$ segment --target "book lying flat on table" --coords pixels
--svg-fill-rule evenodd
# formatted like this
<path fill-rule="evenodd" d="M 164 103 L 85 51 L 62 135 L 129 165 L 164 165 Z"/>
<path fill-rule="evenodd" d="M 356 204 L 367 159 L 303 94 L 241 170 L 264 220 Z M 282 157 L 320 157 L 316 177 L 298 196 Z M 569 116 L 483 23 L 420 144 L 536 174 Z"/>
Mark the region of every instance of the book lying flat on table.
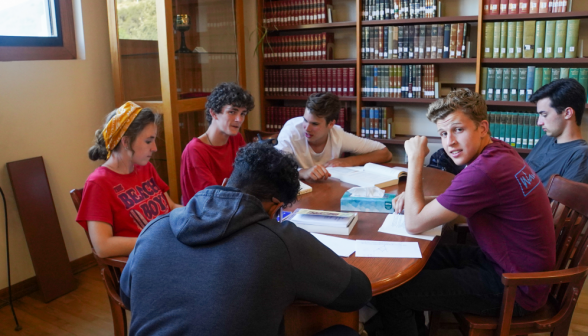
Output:
<path fill-rule="evenodd" d="M 312 192 L 312 187 L 306 184 L 301 181 L 300 182 L 300 188 L 298 194 L 299 195 L 301 195 Z"/>
<path fill-rule="evenodd" d="M 374 186 L 382 188 L 398 184 L 400 177 L 407 175 L 408 169 L 401 167 L 388 167 L 378 164 L 368 163 L 363 167 L 331 167 L 327 168 L 332 177 L 336 178 L 346 183 L 357 185 L 361 187 L 370 187 Z"/>
<path fill-rule="evenodd" d="M 289 221 L 293 223 L 298 227 L 310 232 L 343 235 L 349 235 L 356 223 L 358 218 L 357 213 L 347 213 L 331 211 L 327 211 L 304 209 L 297 209 L 282 220 L 285 221 Z"/>

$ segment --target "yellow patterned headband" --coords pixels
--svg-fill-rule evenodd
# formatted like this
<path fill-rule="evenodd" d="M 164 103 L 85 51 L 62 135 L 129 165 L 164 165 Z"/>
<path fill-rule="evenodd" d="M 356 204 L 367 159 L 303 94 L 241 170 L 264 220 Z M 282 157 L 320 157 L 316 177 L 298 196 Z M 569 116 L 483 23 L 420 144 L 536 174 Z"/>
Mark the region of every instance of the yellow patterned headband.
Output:
<path fill-rule="evenodd" d="M 118 108 L 116 113 L 110 120 L 102 132 L 103 137 L 105 141 L 106 148 L 108 151 L 107 160 L 110 156 L 112 151 L 120 141 L 131 124 L 142 109 L 141 107 L 133 102 L 129 101 Z"/>

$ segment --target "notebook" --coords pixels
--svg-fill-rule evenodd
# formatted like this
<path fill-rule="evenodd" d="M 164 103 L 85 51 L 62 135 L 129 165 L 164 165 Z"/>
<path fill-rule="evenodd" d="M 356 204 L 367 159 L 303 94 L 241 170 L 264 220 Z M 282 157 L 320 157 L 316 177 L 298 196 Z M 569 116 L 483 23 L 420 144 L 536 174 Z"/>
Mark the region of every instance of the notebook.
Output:
<path fill-rule="evenodd" d="M 360 186 L 361 187 L 370 187 L 374 186 L 382 188 L 398 184 L 400 177 L 407 175 L 408 169 L 401 167 L 388 167 L 378 164 L 368 163 L 363 167 L 328 167 L 327 169 L 333 178 L 337 178 L 343 182 Z"/>
<path fill-rule="evenodd" d="M 349 235 L 356 223 L 358 218 L 357 213 L 347 213 L 331 211 L 327 211 L 304 209 L 297 209 L 282 220 L 292 222 L 298 227 L 310 232 L 343 235 Z"/>

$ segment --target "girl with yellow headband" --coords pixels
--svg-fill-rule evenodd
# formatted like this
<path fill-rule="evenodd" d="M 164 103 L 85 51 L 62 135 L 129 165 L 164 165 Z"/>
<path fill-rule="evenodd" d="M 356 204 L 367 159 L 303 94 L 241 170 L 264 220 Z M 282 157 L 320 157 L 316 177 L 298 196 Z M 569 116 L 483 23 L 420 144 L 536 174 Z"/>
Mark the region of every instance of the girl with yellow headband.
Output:
<path fill-rule="evenodd" d="M 76 221 L 88 231 L 94 249 L 99 257 L 119 256 L 129 255 L 135 245 L 136 239 L 143 227 L 156 217 L 167 213 L 178 206 L 170 198 L 167 192 L 169 188 L 159 176 L 149 160 L 157 148 L 155 142 L 160 116 L 147 108 L 143 108 L 132 102 L 128 102 L 108 115 L 106 125 L 96 132 L 96 144 L 89 149 L 90 160 L 106 160 L 104 164 L 96 169 L 87 179 Z"/>

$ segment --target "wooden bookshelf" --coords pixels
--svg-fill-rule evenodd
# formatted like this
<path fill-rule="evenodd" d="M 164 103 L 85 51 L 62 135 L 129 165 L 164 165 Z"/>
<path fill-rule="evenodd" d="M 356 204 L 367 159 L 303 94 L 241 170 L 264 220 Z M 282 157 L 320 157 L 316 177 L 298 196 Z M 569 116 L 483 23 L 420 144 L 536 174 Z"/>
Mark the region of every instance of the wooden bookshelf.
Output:
<path fill-rule="evenodd" d="M 534 65 L 557 65 L 559 64 L 568 66 L 575 65 L 584 66 L 588 66 L 588 58 L 482 58 L 481 62 L 485 65 L 490 65 L 494 64 L 498 65 L 505 64 L 511 64 Z"/>
<path fill-rule="evenodd" d="M 269 67 L 274 66 L 346 66 L 355 66 L 358 60 L 354 59 L 334 59 L 332 60 L 322 60 L 300 61 L 291 61 L 269 62 L 265 62 L 265 66 Z"/>
<path fill-rule="evenodd" d="M 530 102 L 526 102 L 502 101 L 498 101 L 486 100 L 487 107 L 488 106 L 497 106 L 518 107 L 527 107 L 532 108 L 536 107 L 536 104 Z M 584 108 L 588 108 L 588 104 L 586 104 Z"/>
<path fill-rule="evenodd" d="M 302 100 L 306 101 L 308 98 L 308 96 L 266 96 L 265 99 L 268 100 Z M 352 96 L 339 96 L 340 101 L 356 101 L 358 97 Z"/>
<path fill-rule="evenodd" d="M 365 59 L 361 60 L 361 65 L 376 65 L 399 64 L 476 64 L 476 58 L 438 58 L 434 59 Z"/>
<path fill-rule="evenodd" d="M 382 26 L 380 25 L 392 26 L 426 24 L 453 23 L 460 23 L 464 22 L 471 23 L 478 23 L 478 15 L 475 16 L 459 16 L 439 17 L 429 18 L 407 19 L 385 20 L 376 20 L 362 21 L 361 24 L 363 26 Z"/>
<path fill-rule="evenodd" d="M 588 18 L 588 11 L 573 11 L 575 12 L 553 13 L 522 14 L 495 15 L 483 15 L 481 19 L 485 22 L 510 21 L 532 20 L 549 19 L 557 20 L 564 19 L 579 19 Z"/>
<path fill-rule="evenodd" d="M 338 28 L 356 28 L 356 21 L 347 21 L 345 22 L 338 22 L 317 24 L 297 25 L 288 26 L 268 27 L 269 32 L 291 31 L 304 30 L 320 30 Z"/>
<path fill-rule="evenodd" d="M 362 96 L 361 101 L 366 102 L 373 102 L 396 103 L 403 103 L 412 104 L 416 103 L 425 104 L 429 104 L 435 101 L 437 99 L 423 98 L 393 98 L 371 97 L 363 97 Z"/>

